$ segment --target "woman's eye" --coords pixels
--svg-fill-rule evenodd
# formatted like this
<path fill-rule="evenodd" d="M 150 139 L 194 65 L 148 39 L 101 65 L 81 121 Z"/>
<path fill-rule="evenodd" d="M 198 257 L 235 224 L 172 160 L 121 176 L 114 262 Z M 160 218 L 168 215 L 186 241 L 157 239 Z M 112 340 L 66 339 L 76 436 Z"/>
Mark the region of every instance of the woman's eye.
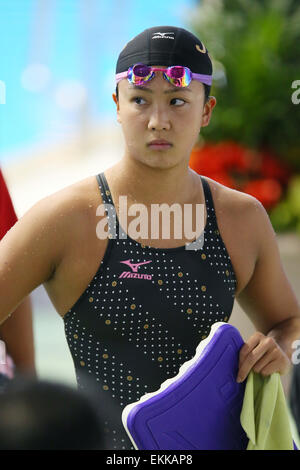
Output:
<path fill-rule="evenodd" d="M 185 103 L 185 100 L 178 98 L 174 98 L 170 101 L 177 101 L 175 100 L 179 101 L 183 101 L 181 102 Z"/>
<path fill-rule="evenodd" d="M 136 101 L 138 100 L 143 100 L 143 98 L 141 97 L 135 97 L 131 100 L 133 101 L 137 104 L 141 104 Z"/>
<path fill-rule="evenodd" d="M 143 99 L 145 98 L 139 97 L 134 97 L 133 96 L 132 101 L 135 103 L 139 105 L 140 104 L 141 104 L 140 100 L 146 101 Z M 184 103 L 186 103 L 185 100 L 184 100 L 180 98 L 173 98 L 171 101 L 172 104 L 175 101 L 179 101 L 180 103 L 180 101 Z"/>

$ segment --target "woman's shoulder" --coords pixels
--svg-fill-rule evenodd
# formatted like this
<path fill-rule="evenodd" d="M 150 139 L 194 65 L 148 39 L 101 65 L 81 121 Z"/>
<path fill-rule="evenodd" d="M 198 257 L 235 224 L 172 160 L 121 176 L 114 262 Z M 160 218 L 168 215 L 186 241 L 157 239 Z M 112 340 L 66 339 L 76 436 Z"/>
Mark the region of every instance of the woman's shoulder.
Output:
<path fill-rule="evenodd" d="M 94 220 L 97 206 L 102 202 L 100 191 L 97 192 L 97 183 L 96 176 L 89 176 L 85 178 L 68 185 L 44 197 L 35 203 L 25 215 L 31 214 L 37 217 L 43 213 L 43 220 L 47 222 L 50 226 L 54 226 L 59 230 L 63 232 L 70 231 L 75 235 L 79 235 L 81 231 L 85 228 L 87 223 Z"/>
<path fill-rule="evenodd" d="M 222 209 L 228 209 L 232 211 L 241 211 L 244 213 L 245 210 L 260 210 L 264 209 L 261 203 L 258 199 L 253 196 L 242 191 L 237 190 L 224 185 L 206 176 L 205 176 L 210 188 L 214 202 L 220 205 L 222 205 Z"/>
<path fill-rule="evenodd" d="M 42 202 L 46 205 L 53 206 L 54 209 L 59 210 L 75 211 L 78 210 L 85 210 L 89 207 L 97 203 L 97 183 L 96 176 L 93 175 L 77 181 L 68 185 L 45 197 L 38 202 L 44 201 Z M 99 189 L 98 191 L 101 203 L 101 195 Z"/>

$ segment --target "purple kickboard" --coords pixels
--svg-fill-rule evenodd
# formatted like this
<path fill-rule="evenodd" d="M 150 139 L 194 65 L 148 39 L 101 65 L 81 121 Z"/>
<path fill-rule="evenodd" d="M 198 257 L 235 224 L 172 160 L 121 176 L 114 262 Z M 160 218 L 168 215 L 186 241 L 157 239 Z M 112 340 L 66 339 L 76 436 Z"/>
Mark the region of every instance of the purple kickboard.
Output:
<path fill-rule="evenodd" d="M 248 443 L 248 438 L 240 423 L 240 415 L 242 407 L 246 382 L 240 383 L 236 382 L 239 358 L 239 351 L 244 342 L 239 332 L 235 327 L 223 322 L 217 322 L 212 326 L 209 336 L 198 344 L 195 356 L 181 366 L 177 375 L 171 379 L 166 380 L 156 392 L 144 395 L 140 400 L 125 407 L 122 413 L 122 419 L 124 427 L 136 450 L 245 450 Z"/>

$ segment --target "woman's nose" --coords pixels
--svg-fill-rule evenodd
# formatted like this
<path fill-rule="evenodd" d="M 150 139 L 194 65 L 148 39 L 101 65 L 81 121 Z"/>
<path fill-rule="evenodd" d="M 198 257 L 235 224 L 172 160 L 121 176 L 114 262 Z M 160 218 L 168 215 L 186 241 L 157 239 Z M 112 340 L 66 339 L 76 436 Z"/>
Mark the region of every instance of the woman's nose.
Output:
<path fill-rule="evenodd" d="M 152 130 L 168 130 L 170 127 L 170 122 L 168 114 L 166 110 L 159 106 L 152 110 L 150 115 L 148 124 L 148 128 Z"/>

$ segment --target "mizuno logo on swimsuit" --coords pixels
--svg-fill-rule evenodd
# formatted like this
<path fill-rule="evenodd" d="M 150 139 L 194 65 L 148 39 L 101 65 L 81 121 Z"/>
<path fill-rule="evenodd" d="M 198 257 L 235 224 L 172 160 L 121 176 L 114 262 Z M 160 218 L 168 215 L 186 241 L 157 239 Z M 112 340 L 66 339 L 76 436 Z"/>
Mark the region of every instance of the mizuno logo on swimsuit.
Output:
<path fill-rule="evenodd" d="M 128 272 L 124 271 L 119 277 L 120 278 L 132 278 L 143 279 L 150 280 L 152 279 L 152 275 L 143 274 L 133 273 Z"/>
<path fill-rule="evenodd" d="M 175 33 L 173 32 L 155 32 L 157 33 L 153 33 L 152 39 L 175 39 L 175 37 L 170 36 L 168 35 L 172 35 L 174 36 Z"/>
<path fill-rule="evenodd" d="M 147 264 L 152 262 L 151 260 L 143 262 L 137 263 L 131 263 L 130 259 L 124 261 L 120 261 L 120 263 L 122 263 L 126 264 L 131 268 L 133 272 L 127 271 L 123 271 L 119 277 L 120 278 L 134 278 L 151 280 L 152 279 L 152 275 L 148 274 L 138 274 L 137 272 L 138 268 L 142 265 Z"/>
<path fill-rule="evenodd" d="M 139 263 L 135 263 L 135 264 L 130 262 L 130 260 L 125 260 L 127 261 L 122 261 L 120 262 L 126 264 L 134 271 L 132 272 L 137 272 L 139 266 L 145 264 L 149 264 L 147 263 L 153 262 L 151 260 Z"/>

